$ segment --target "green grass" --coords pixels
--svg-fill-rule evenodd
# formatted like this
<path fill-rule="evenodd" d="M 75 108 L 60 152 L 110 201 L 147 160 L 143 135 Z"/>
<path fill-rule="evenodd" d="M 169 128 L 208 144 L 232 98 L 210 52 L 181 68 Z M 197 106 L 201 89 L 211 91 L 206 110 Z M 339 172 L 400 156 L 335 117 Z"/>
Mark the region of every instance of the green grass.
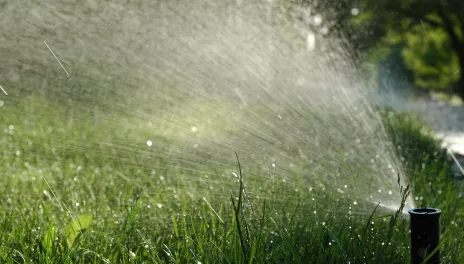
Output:
<path fill-rule="evenodd" d="M 134 152 L 127 148 L 127 142 L 140 140 L 123 128 L 117 129 L 113 119 L 96 124 L 88 109 L 76 107 L 72 111 L 48 100 L 29 99 L 13 107 L 2 106 L 0 118 L 2 136 L 0 154 L 2 183 L 0 191 L 1 210 L 0 225 L 0 263 L 7 263 L 406 263 L 410 261 L 408 219 L 394 212 L 385 212 L 371 203 L 363 213 L 350 214 L 352 204 L 348 205 L 328 192 L 308 191 L 303 181 L 271 182 L 245 173 L 254 165 L 240 159 L 240 149 L 236 169 L 241 166 L 245 172 L 237 178 L 210 164 L 197 164 L 193 160 L 189 167 L 153 151 Z M 450 175 L 444 153 L 439 151 L 438 144 L 431 136 L 421 132 L 423 125 L 410 116 L 384 113 L 385 128 L 390 132 L 395 152 L 403 158 L 412 189 L 412 195 L 417 204 L 442 209 L 442 258 L 444 263 L 461 263 L 464 259 L 464 201 Z M 164 144 L 177 144 L 160 136 Z"/>

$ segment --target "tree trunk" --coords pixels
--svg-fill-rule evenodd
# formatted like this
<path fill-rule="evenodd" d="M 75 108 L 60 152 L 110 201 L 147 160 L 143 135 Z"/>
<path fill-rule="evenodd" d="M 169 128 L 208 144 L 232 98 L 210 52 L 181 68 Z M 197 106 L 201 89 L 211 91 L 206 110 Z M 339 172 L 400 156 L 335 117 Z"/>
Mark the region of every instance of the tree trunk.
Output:
<path fill-rule="evenodd" d="M 456 82 L 455 92 L 462 100 L 464 103 L 464 79 L 461 73 L 461 76 L 457 83 Z M 461 70 L 462 72 L 462 68 L 461 66 Z"/>
<path fill-rule="evenodd" d="M 458 57 L 460 67 L 459 68 L 459 72 L 454 73 L 457 74 L 459 74 L 460 77 L 457 82 L 455 87 L 454 91 L 464 102 L 464 43 L 460 45 L 463 47 L 458 50 L 456 50 Z"/>

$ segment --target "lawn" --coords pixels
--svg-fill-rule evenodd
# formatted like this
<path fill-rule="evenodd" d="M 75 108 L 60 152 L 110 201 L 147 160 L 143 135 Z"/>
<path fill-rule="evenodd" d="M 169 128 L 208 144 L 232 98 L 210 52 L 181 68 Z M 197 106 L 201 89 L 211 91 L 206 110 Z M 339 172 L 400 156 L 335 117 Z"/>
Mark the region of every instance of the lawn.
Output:
<path fill-rule="evenodd" d="M 329 185 L 319 188 L 311 179 L 319 176 L 307 175 L 301 161 L 296 161 L 290 177 L 284 177 L 279 170 L 264 169 L 243 158 L 242 148 L 230 153 L 230 163 L 215 162 L 214 154 L 191 145 L 180 131 L 178 136 L 169 136 L 177 130 L 169 125 L 147 129 L 144 124 L 118 113 L 100 120 L 96 111 L 74 105 L 68 105 L 40 97 L 30 97 L 15 103 L 7 100 L 1 108 L 0 170 L 3 178 L 1 188 L 0 263 L 406 263 L 410 261 L 409 219 L 399 211 L 388 211 L 375 204 L 351 199 L 368 195 L 357 189 L 351 191 L 357 195 L 338 195 L 334 186 Z M 414 117 L 381 110 L 385 127 L 391 140 L 394 151 L 401 161 L 411 189 L 410 195 L 417 205 L 440 208 L 442 212 L 442 260 L 446 263 L 460 263 L 464 261 L 464 200 L 450 174 L 448 162 L 438 143 Z M 394 192 L 398 199 L 407 194 L 407 186 L 399 186 Z M 357 175 L 358 185 L 373 175 Z M 228 111 L 211 104 L 218 111 Z M 217 135 L 226 141 L 227 135 Z"/>

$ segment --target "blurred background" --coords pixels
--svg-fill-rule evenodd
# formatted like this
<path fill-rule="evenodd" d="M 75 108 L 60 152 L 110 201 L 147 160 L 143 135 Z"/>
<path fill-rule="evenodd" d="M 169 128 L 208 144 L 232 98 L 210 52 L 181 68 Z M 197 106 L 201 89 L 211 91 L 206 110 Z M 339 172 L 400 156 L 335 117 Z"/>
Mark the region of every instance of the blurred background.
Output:
<path fill-rule="evenodd" d="M 439 137 L 443 138 L 443 146 L 452 151 L 461 163 L 464 152 L 464 110 L 463 106 L 464 90 L 464 6 L 460 0 L 427 1 L 407 0 L 376 0 L 330 1 L 295 1 L 303 4 L 302 20 L 306 21 L 310 30 L 308 34 L 308 47 L 316 48 L 317 38 L 335 37 L 345 39 L 355 66 L 377 89 L 371 98 L 379 104 L 400 111 L 416 113 L 431 126 Z M 461 174 L 458 168 L 454 168 L 457 174 Z M 317 13 L 324 11 L 324 17 Z"/>

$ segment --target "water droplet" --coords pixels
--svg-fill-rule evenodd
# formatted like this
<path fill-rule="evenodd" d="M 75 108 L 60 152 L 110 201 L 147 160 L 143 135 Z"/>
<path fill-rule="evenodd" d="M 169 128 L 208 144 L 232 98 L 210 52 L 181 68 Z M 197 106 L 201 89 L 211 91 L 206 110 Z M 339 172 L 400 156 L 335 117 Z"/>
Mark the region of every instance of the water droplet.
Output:
<path fill-rule="evenodd" d="M 353 8 L 351 9 L 351 13 L 353 16 L 357 16 L 359 13 L 359 9 L 357 8 Z"/>
<path fill-rule="evenodd" d="M 317 13 L 314 17 L 314 20 L 313 21 L 316 26 L 317 26 L 321 25 L 322 21 L 322 16 L 318 14 Z"/>
<path fill-rule="evenodd" d="M 77 202 L 75 204 L 76 207 L 79 207 L 80 204 Z"/>
<path fill-rule="evenodd" d="M 321 34 L 322 33 L 323 35 L 327 35 L 329 32 L 329 31 L 328 27 L 325 26 L 323 27 L 319 30 Z"/>
<path fill-rule="evenodd" d="M 148 147 L 151 147 L 153 143 L 151 142 L 153 141 L 148 140 L 146 143 Z"/>
<path fill-rule="evenodd" d="M 14 126 L 13 125 L 9 125 L 8 129 L 9 127 L 9 130 L 13 131 L 11 130 L 14 130 Z"/>
<path fill-rule="evenodd" d="M 276 166 L 273 162 L 272 167 L 274 167 L 275 169 Z"/>
<path fill-rule="evenodd" d="M 162 208 L 164 206 L 162 204 L 158 203 L 157 206 L 158 208 Z"/>
<path fill-rule="evenodd" d="M 315 35 L 311 33 L 308 33 L 307 40 L 307 49 L 311 51 L 315 49 L 316 42 Z"/>
<path fill-rule="evenodd" d="M 378 193 L 381 193 L 381 190 L 379 188 Z"/>
<path fill-rule="evenodd" d="M 390 195 L 392 195 L 392 191 L 390 189 L 388 193 Z"/>
<path fill-rule="evenodd" d="M 355 201 L 352 203 L 355 205 L 357 205 L 357 202 Z"/>
<path fill-rule="evenodd" d="M 191 129 L 192 132 L 195 133 L 199 130 L 198 129 L 196 126 L 192 126 Z"/>

